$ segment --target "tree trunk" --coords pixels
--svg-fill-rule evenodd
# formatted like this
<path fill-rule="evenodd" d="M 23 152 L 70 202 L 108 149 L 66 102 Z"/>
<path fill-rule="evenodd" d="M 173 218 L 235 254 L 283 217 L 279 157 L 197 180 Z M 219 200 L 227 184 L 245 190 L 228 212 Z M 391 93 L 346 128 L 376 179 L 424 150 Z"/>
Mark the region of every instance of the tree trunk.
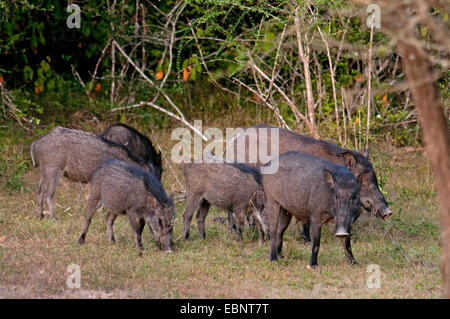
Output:
<path fill-rule="evenodd" d="M 397 43 L 398 51 L 403 57 L 403 67 L 414 100 L 422 130 L 423 137 L 426 151 L 434 178 L 439 200 L 439 206 L 441 213 L 441 238 L 443 250 L 443 262 L 442 269 L 444 281 L 444 287 L 447 298 L 450 298 L 450 135 L 443 109 L 439 96 L 437 87 L 433 78 L 432 66 L 427 54 L 419 47 L 406 40 L 400 39 Z"/>

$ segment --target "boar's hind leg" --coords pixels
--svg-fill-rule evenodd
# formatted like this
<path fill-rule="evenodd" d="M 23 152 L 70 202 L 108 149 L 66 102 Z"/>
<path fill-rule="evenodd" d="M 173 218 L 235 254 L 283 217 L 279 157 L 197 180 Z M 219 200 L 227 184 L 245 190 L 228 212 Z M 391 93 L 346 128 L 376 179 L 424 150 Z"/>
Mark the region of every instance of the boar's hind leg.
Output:
<path fill-rule="evenodd" d="M 320 222 L 316 222 L 312 221 L 311 224 L 311 229 L 310 231 L 312 239 L 312 252 L 310 260 L 310 267 L 315 268 L 318 266 L 317 262 L 317 258 L 320 246 L 321 230 L 321 226 Z"/>
<path fill-rule="evenodd" d="M 205 219 L 208 213 L 210 207 L 210 203 L 206 200 L 202 200 L 200 204 L 200 206 L 197 212 L 196 216 L 198 228 L 201 238 L 205 238 L 206 235 L 205 230 Z"/>
<path fill-rule="evenodd" d="M 94 186 L 96 185 L 92 185 L 91 188 L 90 196 L 88 200 L 87 207 L 87 211 L 84 222 L 82 234 L 80 236 L 78 240 L 78 242 L 81 246 L 85 241 L 86 235 L 91 222 L 91 220 L 97 208 L 97 206 L 101 196 L 100 189 Z"/>
<path fill-rule="evenodd" d="M 107 234 L 110 241 L 110 242 L 114 243 L 115 241 L 113 229 L 113 225 L 116 218 L 117 218 L 117 214 L 111 211 L 109 211 L 107 217 Z"/>
<path fill-rule="evenodd" d="M 135 244 L 139 252 L 139 253 L 143 252 L 143 247 L 141 237 L 143 228 L 144 228 L 145 223 L 144 219 L 140 218 L 134 211 L 128 211 L 127 214 L 129 220 L 132 228 L 135 234 Z"/>
<path fill-rule="evenodd" d="M 291 221 L 292 217 L 292 215 L 285 210 L 281 208 L 279 220 L 279 223 L 276 237 L 277 239 L 277 254 L 281 257 L 282 246 L 283 240 L 283 236 L 285 231 L 289 225 Z"/>
<path fill-rule="evenodd" d="M 188 192 L 187 195 L 186 206 L 186 210 L 183 216 L 184 224 L 184 237 L 186 240 L 189 239 L 189 234 L 190 224 L 193 216 L 198 206 L 201 197 L 197 195 Z"/>
<path fill-rule="evenodd" d="M 341 239 L 345 252 L 348 262 L 352 265 L 358 265 L 352 253 L 350 239 L 351 236 L 347 236 L 347 237 Z"/>
<path fill-rule="evenodd" d="M 63 171 L 59 169 L 54 169 L 44 172 L 45 176 L 45 181 L 43 184 L 43 186 L 41 198 L 45 197 L 47 205 L 48 205 L 49 213 L 51 218 L 56 219 L 54 213 L 54 205 L 53 200 L 57 185 L 57 184 L 59 180 L 62 176 L 63 175 Z M 39 206 L 39 201 L 38 203 L 38 208 Z M 42 215 L 38 216 L 42 217 Z"/>
<path fill-rule="evenodd" d="M 37 215 L 39 218 L 43 218 L 44 217 L 43 212 L 43 199 L 46 186 L 46 181 L 42 173 L 41 175 L 38 189 L 37 196 Z"/>

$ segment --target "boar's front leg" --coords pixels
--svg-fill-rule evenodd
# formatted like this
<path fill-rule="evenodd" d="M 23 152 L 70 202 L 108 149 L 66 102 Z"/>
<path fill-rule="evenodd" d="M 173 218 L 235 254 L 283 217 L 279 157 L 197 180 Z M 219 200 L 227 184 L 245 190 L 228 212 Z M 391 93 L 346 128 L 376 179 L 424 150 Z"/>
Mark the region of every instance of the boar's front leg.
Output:
<path fill-rule="evenodd" d="M 285 231 L 289 225 L 291 221 L 292 217 L 292 215 L 282 208 L 281 209 L 279 219 L 279 223 L 277 233 L 277 252 L 279 256 L 281 256 L 283 237 Z"/>
<path fill-rule="evenodd" d="M 85 238 L 93 216 L 97 208 L 101 195 L 100 190 L 96 185 L 92 185 L 91 188 L 90 196 L 88 200 L 87 207 L 87 214 L 86 214 L 82 233 L 77 242 L 81 245 L 85 242 Z"/>
<path fill-rule="evenodd" d="M 229 208 L 228 211 L 228 215 L 229 229 L 230 233 L 235 233 L 236 231 L 236 227 L 235 220 L 233 216 L 233 209 Z"/>
<path fill-rule="evenodd" d="M 309 266 L 314 269 L 318 266 L 317 262 L 317 258 L 320 246 L 321 230 L 321 224 L 319 221 L 311 220 L 310 229 L 310 233 L 312 241 L 312 252 L 310 260 Z"/>
<path fill-rule="evenodd" d="M 144 249 L 143 248 L 141 237 L 143 229 L 145 225 L 145 221 L 144 219 L 139 217 L 137 213 L 133 210 L 126 212 L 132 228 L 135 234 L 135 244 L 138 250 L 139 254 L 143 254 L 142 253 Z"/>
<path fill-rule="evenodd" d="M 253 210 L 252 213 L 251 213 L 254 224 L 258 232 L 259 240 L 260 238 L 261 243 L 264 243 L 266 239 L 265 240 L 265 235 L 264 228 L 260 220 L 261 217 L 260 216 L 259 212 Z"/>
<path fill-rule="evenodd" d="M 242 231 L 242 227 L 244 224 L 245 216 L 247 212 L 247 207 L 245 206 L 238 206 L 233 208 L 232 219 L 233 217 L 235 225 L 236 231 L 236 237 L 237 241 L 242 241 L 243 239 Z"/>
<path fill-rule="evenodd" d="M 352 253 L 351 246 L 351 239 L 350 241 L 351 236 L 348 236 L 344 238 L 341 238 L 341 241 L 343 245 L 348 262 L 352 265 L 358 265 Z"/>

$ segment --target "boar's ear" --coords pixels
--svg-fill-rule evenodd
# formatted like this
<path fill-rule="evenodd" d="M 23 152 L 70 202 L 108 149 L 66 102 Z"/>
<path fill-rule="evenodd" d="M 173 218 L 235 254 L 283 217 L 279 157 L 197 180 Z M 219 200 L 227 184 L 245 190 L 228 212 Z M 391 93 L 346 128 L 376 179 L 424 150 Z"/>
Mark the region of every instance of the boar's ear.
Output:
<path fill-rule="evenodd" d="M 365 148 L 363 152 L 363 156 L 367 158 L 368 160 L 369 158 L 369 149 L 367 148 Z"/>
<path fill-rule="evenodd" d="M 360 185 L 361 189 L 365 189 L 364 190 L 368 188 L 371 180 L 371 175 L 369 171 L 367 171 L 362 173 L 357 177 L 357 178 Z"/>
<path fill-rule="evenodd" d="M 355 165 L 356 161 L 356 159 L 354 155 L 349 151 L 345 152 L 344 151 L 343 155 L 345 166 L 347 166 L 349 168 L 353 167 Z"/>
<path fill-rule="evenodd" d="M 325 179 L 326 182 L 329 186 L 331 190 L 335 185 L 336 179 L 335 181 L 335 176 L 332 172 L 327 169 L 323 169 L 323 172 Z"/>

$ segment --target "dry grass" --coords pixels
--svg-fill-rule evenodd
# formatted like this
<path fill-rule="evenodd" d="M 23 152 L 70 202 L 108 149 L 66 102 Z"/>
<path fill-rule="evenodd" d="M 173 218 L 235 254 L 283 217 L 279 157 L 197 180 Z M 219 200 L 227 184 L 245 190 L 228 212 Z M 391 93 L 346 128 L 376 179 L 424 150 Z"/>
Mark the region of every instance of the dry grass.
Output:
<path fill-rule="evenodd" d="M 438 298 L 443 297 L 440 269 L 439 219 L 435 194 L 426 159 L 420 151 L 395 148 L 383 145 L 373 148 L 371 156 L 395 216 L 386 222 L 363 215 L 354 225 L 353 250 L 360 267 L 352 267 L 346 264 L 343 249 L 325 226 L 319 258 L 319 270 L 311 271 L 306 269 L 310 254 L 310 246 L 299 242 L 299 226 L 292 222 L 285 235 L 284 258 L 277 262 L 269 262 L 269 245 L 258 243 L 256 232 L 246 228 L 243 243 L 238 243 L 228 231 L 227 226 L 213 221 L 215 216 L 226 216 L 224 211 L 212 209 L 206 221 L 207 239 L 200 240 L 194 221 L 191 231 L 191 239 L 187 242 L 181 239 L 184 202 L 179 202 L 176 207 L 177 217 L 174 230 L 174 254 L 167 254 L 157 249 L 148 230 L 144 230 L 143 240 L 146 253 L 139 257 L 134 246 L 131 229 L 126 218 L 120 217 L 116 220 L 115 229 L 117 243 L 113 245 L 106 240 L 104 216 L 101 210 L 95 216 L 84 246 L 79 246 L 76 242 L 81 230 L 89 186 L 69 182 L 64 179 L 59 184 L 55 198 L 57 221 L 52 221 L 47 216 L 42 220 L 37 219 L 35 213 L 35 192 L 38 182 L 39 170 L 29 168 L 29 145 L 33 138 L 10 133 L 1 137 L 2 152 L 0 186 L 0 237 L 6 235 L 6 240 L 0 244 L 0 297 L 127 298 L 312 298 Z M 152 131 L 141 129 L 160 145 L 168 159 L 171 147 L 177 142 L 170 140 L 170 129 Z M 183 181 L 180 167 L 172 163 L 173 173 L 164 162 L 163 182 L 167 191 L 182 190 L 175 179 L 174 173 Z M 66 285 L 67 267 L 72 262 L 81 267 L 81 289 L 68 289 Z M 366 269 L 369 264 L 379 264 L 381 271 L 381 289 L 368 289 L 365 283 L 369 275 Z M 216 121 L 207 126 L 226 127 L 223 122 Z M 106 124 L 93 130 L 99 132 Z"/>

